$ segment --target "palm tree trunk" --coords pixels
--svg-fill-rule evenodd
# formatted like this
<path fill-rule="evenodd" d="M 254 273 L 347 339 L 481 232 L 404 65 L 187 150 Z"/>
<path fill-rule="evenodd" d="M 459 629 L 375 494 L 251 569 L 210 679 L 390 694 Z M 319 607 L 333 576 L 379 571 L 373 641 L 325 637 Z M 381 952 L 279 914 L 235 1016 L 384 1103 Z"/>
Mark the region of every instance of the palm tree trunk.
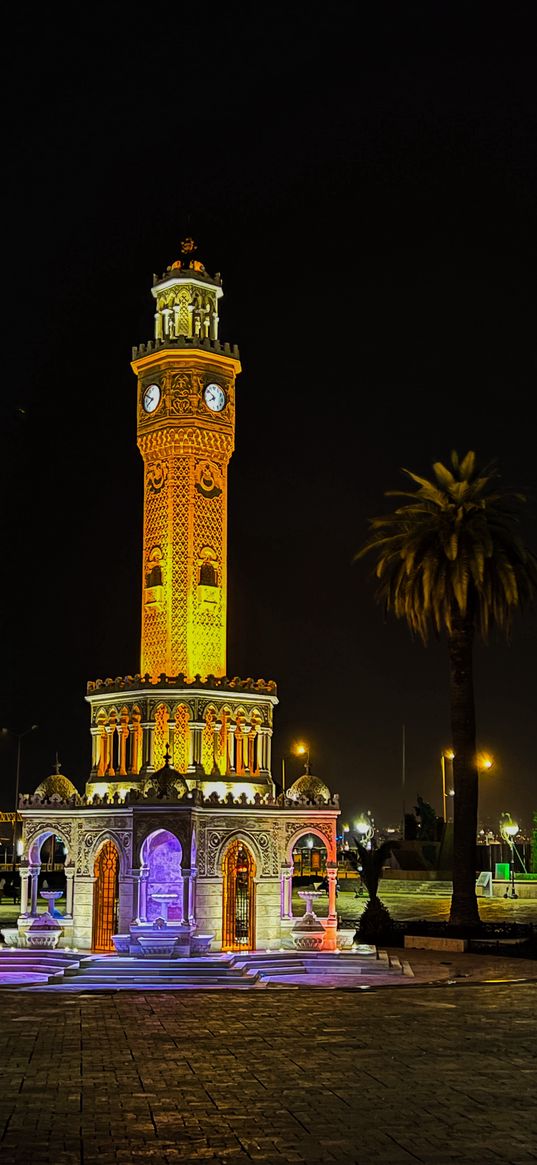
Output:
<path fill-rule="evenodd" d="M 475 866 L 478 804 L 478 777 L 476 751 L 476 734 L 473 677 L 473 645 L 474 631 L 473 618 L 468 612 L 463 618 L 458 611 L 452 615 L 452 630 L 448 637 L 452 739 L 454 754 L 453 768 L 454 778 L 454 814 L 453 891 L 449 921 L 451 925 L 476 925 L 480 921 L 475 888 L 476 873 Z"/>

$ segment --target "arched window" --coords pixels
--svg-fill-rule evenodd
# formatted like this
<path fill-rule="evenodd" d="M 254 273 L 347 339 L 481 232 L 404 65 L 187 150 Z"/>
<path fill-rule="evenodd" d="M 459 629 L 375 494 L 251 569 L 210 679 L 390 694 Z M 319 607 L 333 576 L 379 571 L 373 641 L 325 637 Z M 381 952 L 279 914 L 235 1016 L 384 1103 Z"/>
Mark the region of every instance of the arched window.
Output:
<path fill-rule="evenodd" d="M 93 941 L 93 950 L 101 952 L 110 952 L 115 949 L 112 940 L 112 935 L 117 932 L 118 897 L 119 881 L 119 854 L 113 842 L 108 841 L 103 844 L 97 856 L 94 867 Z"/>
<path fill-rule="evenodd" d="M 159 586 L 162 586 L 162 569 L 160 565 L 154 564 L 146 574 L 146 587 L 151 588 Z"/>
<path fill-rule="evenodd" d="M 217 579 L 215 567 L 211 562 L 205 560 L 200 567 L 199 578 L 199 584 L 205 586 L 217 586 Z"/>
<path fill-rule="evenodd" d="M 223 914 L 222 949 L 228 951 L 251 950 L 255 949 L 255 862 L 247 846 L 238 839 L 228 845 L 223 862 Z"/>

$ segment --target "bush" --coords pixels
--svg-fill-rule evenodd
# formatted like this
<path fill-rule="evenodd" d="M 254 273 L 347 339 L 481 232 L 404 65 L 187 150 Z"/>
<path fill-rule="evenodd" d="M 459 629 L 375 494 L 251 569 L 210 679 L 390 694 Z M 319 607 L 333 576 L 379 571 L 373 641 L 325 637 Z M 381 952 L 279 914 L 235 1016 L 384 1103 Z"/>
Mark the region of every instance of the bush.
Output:
<path fill-rule="evenodd" d="M 360 918 L 358 928 L 355 937 L 355 941 L 377 945 L 381 943 L 389 943 L 393 935 L 393 921 L 387 908 L 378 897 L 368 902 Z"/>

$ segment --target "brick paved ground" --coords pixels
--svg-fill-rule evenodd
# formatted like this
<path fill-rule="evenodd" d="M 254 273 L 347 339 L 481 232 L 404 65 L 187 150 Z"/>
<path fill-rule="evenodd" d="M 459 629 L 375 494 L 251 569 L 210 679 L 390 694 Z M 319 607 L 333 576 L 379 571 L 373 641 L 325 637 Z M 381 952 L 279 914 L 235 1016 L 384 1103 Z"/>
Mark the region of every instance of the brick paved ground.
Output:
<path fill-rule="evenodd" d="M 1 1128 L 0 1165 L 171 1165 L 178 1162 L 355 1162 L 365 1165 L 522 1163 L 537 1161 L 537 983 L 503 985 L 382 991 L 377 993 L 289 991 L 220 994 L 184 993 L 83 996 L 3 993 L 0 997 Z"/>

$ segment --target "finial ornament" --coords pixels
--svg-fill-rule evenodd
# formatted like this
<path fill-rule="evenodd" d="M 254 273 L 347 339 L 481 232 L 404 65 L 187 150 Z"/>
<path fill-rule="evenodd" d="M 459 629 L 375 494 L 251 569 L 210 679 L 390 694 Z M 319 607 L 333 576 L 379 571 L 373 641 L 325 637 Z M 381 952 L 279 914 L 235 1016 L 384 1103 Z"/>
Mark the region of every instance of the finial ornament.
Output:
<path fill-rule="evenodd" d="M 55 756 L 56 758 L 54 766 L 53 766 L 56 773 L 57 774 L 59 774 L 61 769 L 61 763 L 59 759 L 58 751 L 56 751 Z"/>
<path fill-rule="evenodd" d="M 182 240 L 180 244 L 180 248 L 181 254 L 191 254 L 197 250 L 197 246 L 194 240 L 189 235 L 186 238 Z"/>

